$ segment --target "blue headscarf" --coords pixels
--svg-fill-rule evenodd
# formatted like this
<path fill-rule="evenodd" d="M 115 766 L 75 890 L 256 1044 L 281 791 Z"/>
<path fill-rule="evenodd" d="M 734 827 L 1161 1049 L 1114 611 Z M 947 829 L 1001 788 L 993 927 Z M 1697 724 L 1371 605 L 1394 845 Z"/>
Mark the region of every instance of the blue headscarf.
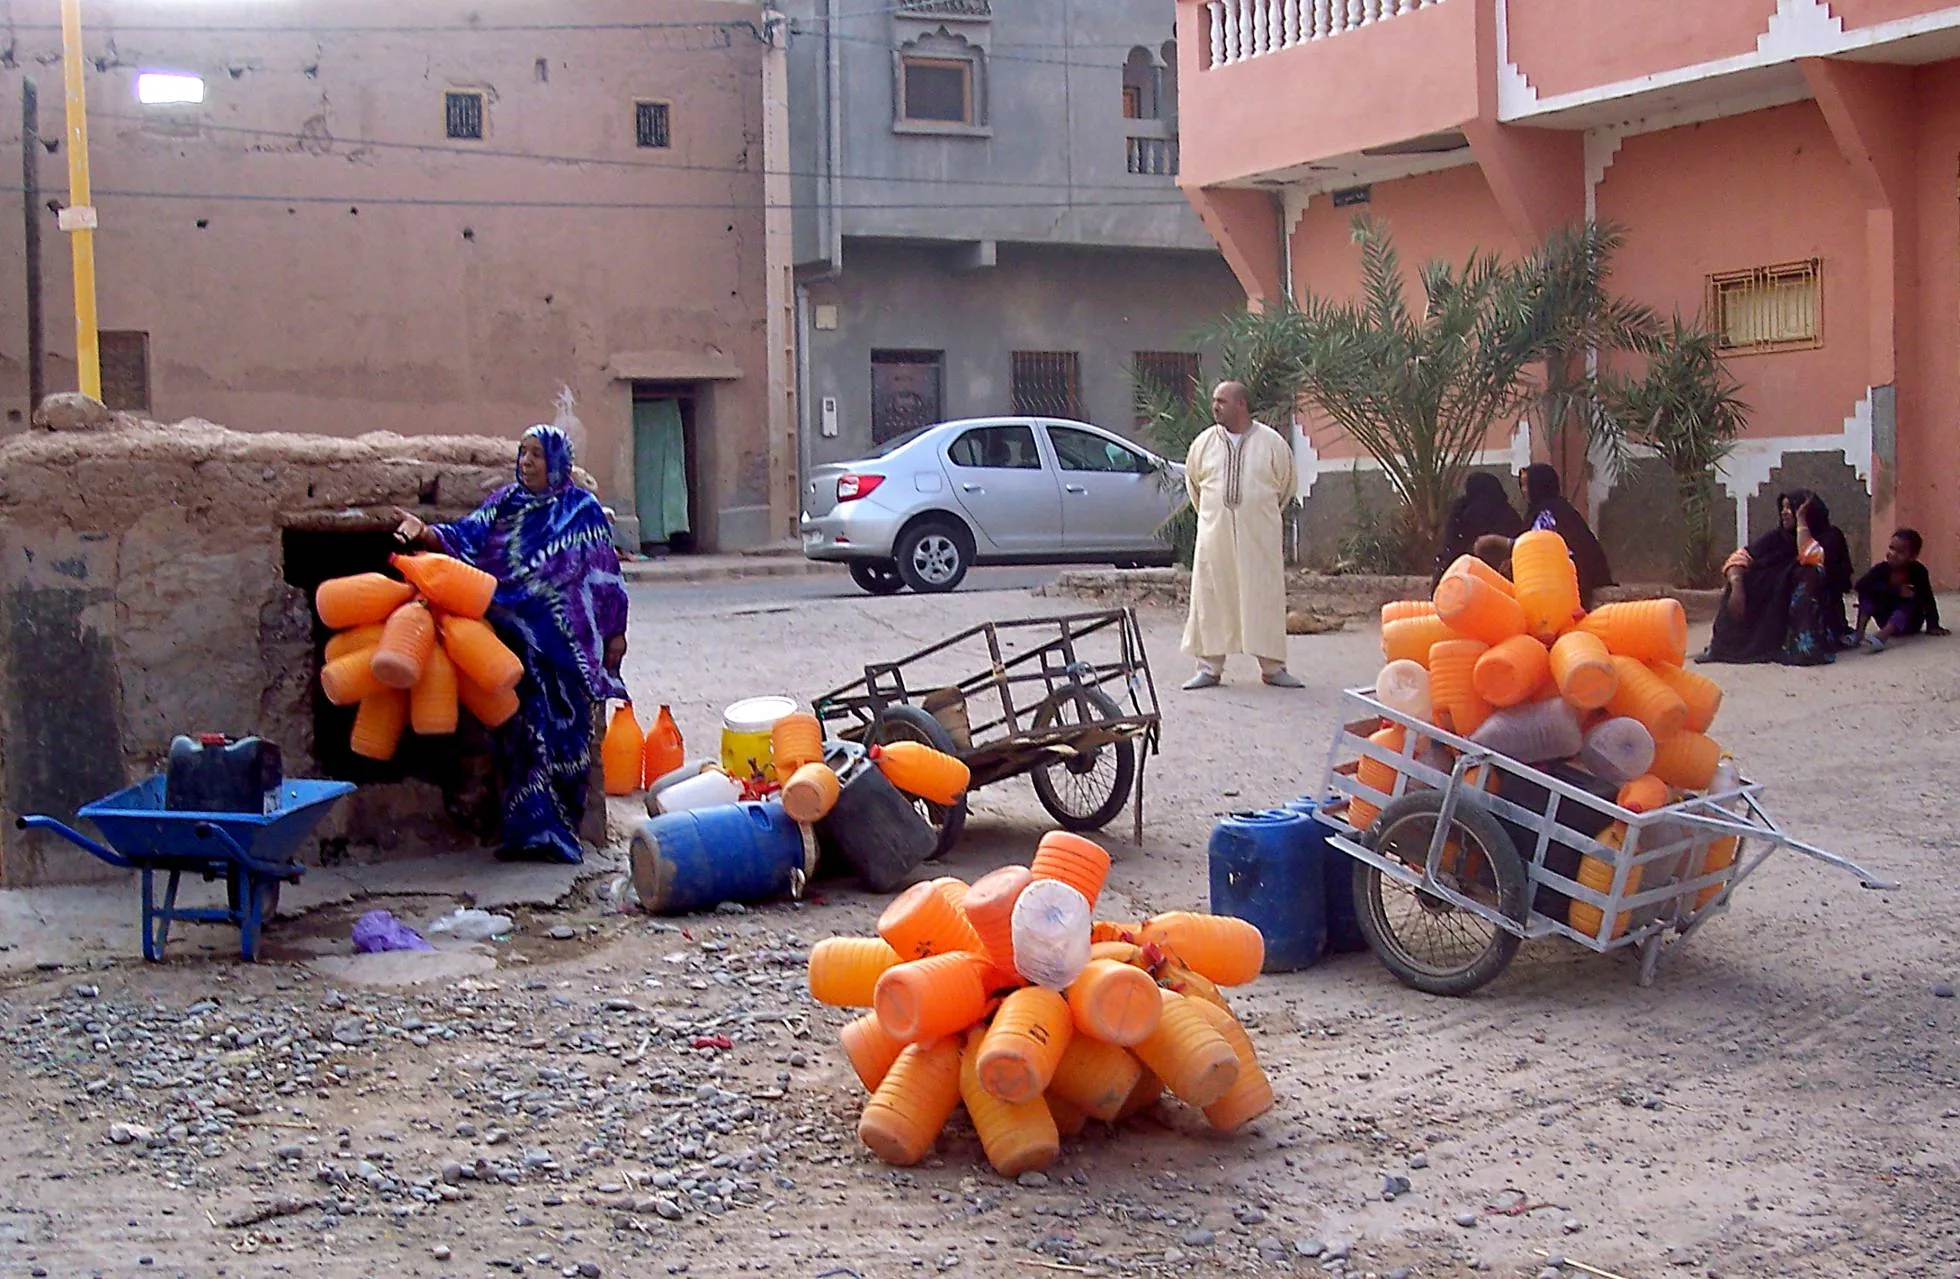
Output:
<path fill-rule="evenodd" d="M 626 633 L 627 597 L 606 513 L 596 497 L 573 484 L 573 448 L 567 435 L 555 426 L 537 425 L 524 432 L 543 446 L 547 465 L 547 490 L 533 493 L 519 480 L 496 491 L 471 515 L 454 524 L 435 526 L 446 552 L 494 575 L 500 581 L 490 620 L 524 644 L 526 663 L 575 664 L 593 701 L 627 697 L 623 683 L 604 667 L 604 647 L 609 638 Z"/>
<path fill-rule="evenodd" d="M 539 424 L 530 427 L 521 438 L 539 440 L 544 452 L 547 466 L 547 492 L 553 495 L 561 495 L 573 484 L 574 450 L 568 434 L 556 426 Z M 521 459 L 515 467 L 519 484 L 522 485 Z"/>

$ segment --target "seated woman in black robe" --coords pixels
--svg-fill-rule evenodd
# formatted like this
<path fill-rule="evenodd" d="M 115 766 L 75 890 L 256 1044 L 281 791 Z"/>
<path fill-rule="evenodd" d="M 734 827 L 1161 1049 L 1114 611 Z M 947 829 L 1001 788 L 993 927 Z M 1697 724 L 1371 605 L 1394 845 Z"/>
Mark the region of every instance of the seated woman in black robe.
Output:
<path fill-rule="evenodd" d="M 1465 480 L 1463 492 L 1451 507 L 1442 542 L 1435 561 L 1435 574 L 1432 587 L 1439 582 L 1443 573 L 1462 555 L 1475 553 L 1478 541 L 1491 535 L 1511 540 L 1525 531 L 1525 523 L 1512 506 L 1499 479 L 1487 472 L 1471 472 Z"/>
<path fill-rule="evenodd" d="M 1780 662 L 1794 666 L 1832 663 L 1841 639 L 1830 610 L 1833 542 L 1843 557 L 1845 583 L 1849 587 L 1849 556 L 1841 534 L 1830 525 L 1828 509 L 1807 490 L 1796 490 L 1779 496 L 1779 526 L 1730 556 L 1723 569 L 1727 583 L 1709 647 L 1697 660 L 1722 663 Z M 1842 592 L 1837 593 L 1838 617 L 1842 617 Z"/>
<path fill-rule="evenodd" d="M 1597 591 L 1615 582 L 1606 553 L 1584 518 L 1563 496 L 1560 475 L 1552 465 L 1539 463 L 1527 467 L 1520 475 L 1526 501 L 1526 517 L 1532 530 L 1553 530 L 1562 538 L 1575 565 L 1583 607 L 1589 611 L 1595 606 Z"/>

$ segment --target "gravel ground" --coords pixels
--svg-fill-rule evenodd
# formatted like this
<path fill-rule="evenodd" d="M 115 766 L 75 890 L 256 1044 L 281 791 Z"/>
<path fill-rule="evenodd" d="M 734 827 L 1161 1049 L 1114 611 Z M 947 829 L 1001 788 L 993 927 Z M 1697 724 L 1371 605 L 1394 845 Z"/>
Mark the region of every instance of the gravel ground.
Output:
<path fill-rule="evenodd" d="M 1960 1274 L 1953 919 L 1960 897 L 1949 828 L 1956 648 L 1929 642 L 1815 671 L 1719 669 L 1730 699 L 1717 728 L 1791 829 L 1905 884 L 1881 894 L 1794 855 L 1777 856 L 1738 895 L 1735 911 L 1665 958 L 1656 984 L 1640 989 L 1631 962 L 1540 942 L 1477 997 L 1445 1001 L 1403 990 L 1366 954 L 1259 981 L 1232 997 L 1274 1079 L 1280 1105 L 1248 1132 L 1221 1138 L 1174 1104 L 1068 1144 L 1055 1169 L 1014 1182 L 993 1176 L 958 1118 L 927 1165 L 901 1172 L 873 1162 L 853 1138 L 862 1094 L 833 1045 L 844 1015 L 806 1000 L 801 964 L 816 939 L 868 929 L 880 902 L 830 880 L 813 900 L 664 922 L 608 909 L 603 885 L 554 911 L 519 912 L 511 939 L 450 949 L 442 979 L 411 986 L 362 983 L 358 967 L 321 971 L 360 911 L 386 906 L 419 925 L 455 903 L 424 898 L 367 901 L 280 923 L 267 962 L 250 968 L 173 942 L 182 959 L 23 974 L 0 993 L 0 1276 L 736 1275 L 1091 1274 L 1537 1275 L 1560 1256 L 1627 1277 Z M 1375 637 L 1364 631 L 1294 640 L 1306 692 L 1284 695 L 1245 679 L 1203 696 L 1166 692 L 1165 753 L 1150 764 L 1149 836 L 1140 850 L 1114 827 L 1112 891 L 1137 913 L 1204 904 L 1204 841 L 1217 814 L 1314 789 L 1343 687 L 1372 675 Z M 1061 611 L 1058 604 L 997 595 L 732 606 L 665 591 L 638 597 L 630 681 L 704 741 L 720 704 L 751 691 L 819 692 L 851 677 L 846 662 L 896 656 L 986 616 Z M 969 835 L 945 872 L 970 877 L 1028 852 L 1047 824 L 1024 782 L 980 793 Z M 1145 618 L 1163 686 L 1182 680 L 1175 617 Z"/>

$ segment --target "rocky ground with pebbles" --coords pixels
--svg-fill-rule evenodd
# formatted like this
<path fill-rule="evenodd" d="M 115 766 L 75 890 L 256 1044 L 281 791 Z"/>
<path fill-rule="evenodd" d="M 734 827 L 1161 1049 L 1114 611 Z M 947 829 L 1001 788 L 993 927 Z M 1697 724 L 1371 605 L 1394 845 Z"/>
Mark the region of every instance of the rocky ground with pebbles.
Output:
<path fill-rule="evenodd" d="M 281 923 L 257 967 L 178 941 L 164 966 L 121 958 L 13 975 L 0 995 L 0 1276 L 781 1276 L 1297 1274 L 1344 1279 L 1558 1273 L 1567 1259 L 1625 1278 L 1960 1274 L 1953 914 L 1960 901 L 1947 823 L 1955 650 L 1925 645 L 1819 672 L 1726 671 L 1725 735 L 1791 827 L 1908 885 L 1882 895 L 1794 857 L 1775 858 L 1738 897 L 1737 910 L 1667 959 L 1653 988 L 1638 988 L 1629 963 L 1540 944 L 1480 996 L 1442 1001 L 1402 990 L 1365 954 L 1232 993 L 1281 1099 L 1250 1131 L 1222 1138 L 1174 1103 L 1068 1144 L 1056 1167 L 1009 1182 L 990 1173 L 960 1118 L 921 1168 L 898 1171 L 872 1161 L 853 1136 L 862 1094 L 833 1044 L 845 1016 L 806 999 L 802 967 L 809 945 L 834 932 L 866 932 L 881 902 L 827 880 L 815 898 L 670 922 L 617 913 L 592 893 L 555 910 L 519 911 L 511 938 L 466 947 L 475 967 L 422 985 L 376 986 L 308 961 L 342 950 L 355 913 L 384 906 L 422 924 L 454 902 L 370 900 Z M 1115 900 L 1135 913 L 1204 904 L 1202 845 L 1216 813 L 1310 790 L 1338 713 L 1337 690 L 1372 674 L 1371 635 L 1296 639 L 1294 666 L 1313 686 L 1291 697 L 1243 683 L 1204 697 L 1171 695 L 1143 850 L 1116 841 Z M 639 609 L 635 686 L 727 687 L 741 653 L 769 653 L 783 687 L 825 688 L 839 650 L 901 652 L 986 613 L 1034 611 L 1025 601 L 956 597 L 715 613 L 730 640 L 706 656 L 689 640 L 709 614 Z M 980 795 L 969 837 L 944 870 L 969 878 L 1027 852 L 1045 825 L 1024 785 Z M 1147 628 L 1161 683 L 1177 672 L 1174 617 L 1153 615 Z M 700 725 L 714 698 L 674 709 Z"/>

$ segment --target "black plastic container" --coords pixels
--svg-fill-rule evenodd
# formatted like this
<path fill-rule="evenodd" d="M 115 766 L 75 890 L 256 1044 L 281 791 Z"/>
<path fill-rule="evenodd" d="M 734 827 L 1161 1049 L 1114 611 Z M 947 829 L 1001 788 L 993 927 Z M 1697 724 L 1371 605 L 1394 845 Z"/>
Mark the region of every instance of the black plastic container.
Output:
<path fill-rule="evenodd" d="M 1536 769 L 1609 803 L 1615 803 L 1619 788 L 1568 763 L 1535 764 Z M 1558 809 L 1558 823 L 1581 834 L 1596 837 L 1614 823 L 1612 817 L 1577 801 L 1563 800 Z M 1505 799 L 1541 814 L 1551 794 L 1543 787 L 1500 771 L 1499 794 Z M 1583 854 L 1575 848 L 1555 841 L 1547 844 L 1545 867 L 1576 881 Z M 1549 885 L 1538 888 L 1533 905 L 1535 910 L 1565 924 L 1572 900 Z M 1539 839 L 1536 832 L 1518 823 L 1499 818 L 1499 823 L 1511 837 L 1521 858 L 1529 864 Z"/>
<path fill-rule="evenodd" d="M 938 834 L 910 801 L 890 783 L 876 766 L 864 761 L 844 772 L 838 800 L 831 813 L 818 824 L 817 832 L 825 847 L 838 853 L 871 892 L 886 893 L 898 888 L 937 848 Z"/>
<path fill-rule="evenodd" d="M 165 810 L 186 812 L 271 814 L 279 809 L 284 780 L 281 747 L 253 736 L 235 741 L 220 734 L 206 734 L 195 737 L 179 736 L 172 741 L 166 773 Z"/>

